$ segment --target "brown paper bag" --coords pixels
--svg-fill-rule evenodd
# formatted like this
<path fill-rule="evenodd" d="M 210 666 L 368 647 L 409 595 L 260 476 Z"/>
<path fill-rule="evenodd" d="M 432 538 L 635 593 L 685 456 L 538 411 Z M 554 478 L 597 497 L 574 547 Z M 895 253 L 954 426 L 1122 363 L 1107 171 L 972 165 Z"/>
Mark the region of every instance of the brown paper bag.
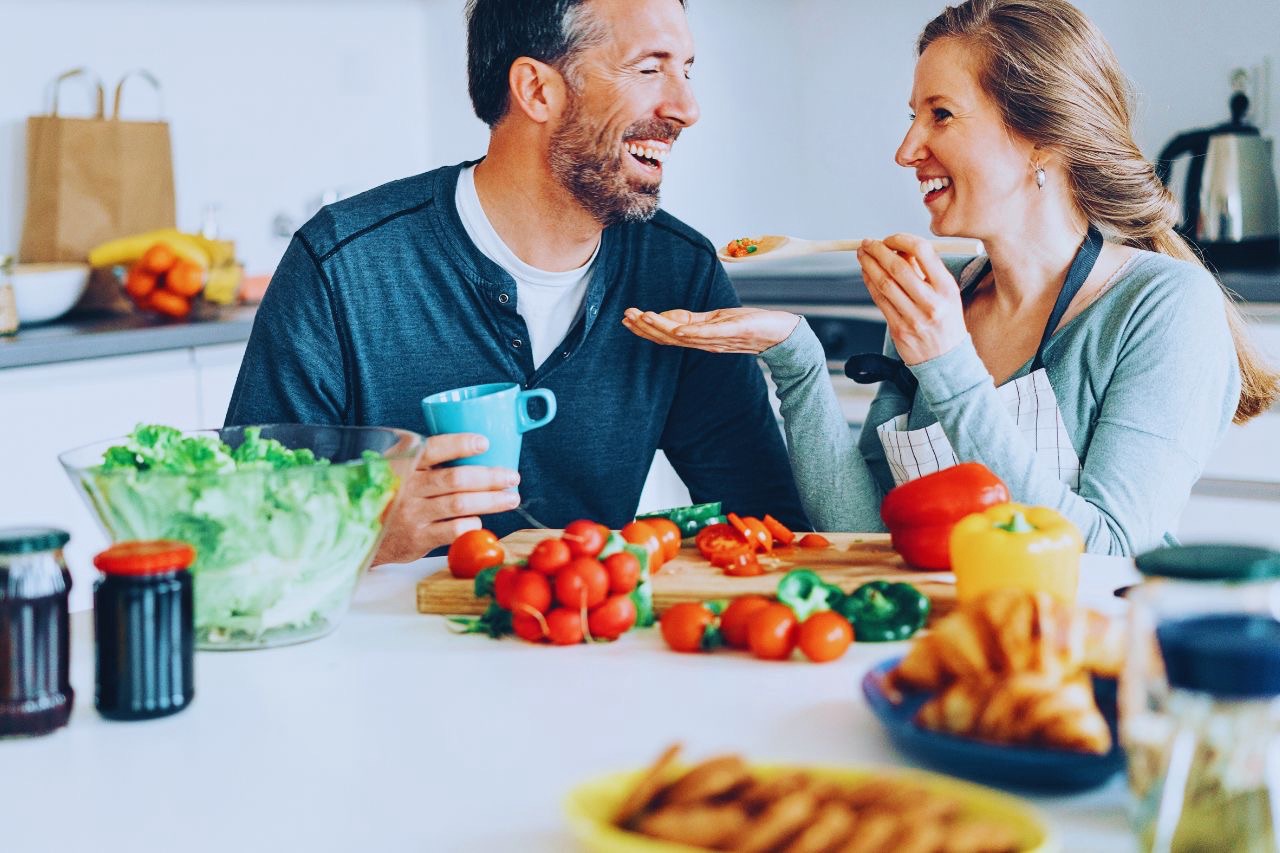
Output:
<path fill-rule="evenodd" d="M 85 261 L 90 249 L 108 240 L 175 225 L 175 196 L 169 126 L 163 121 L 123 121 L 118 117 L 124 83 L 135 73 L 159 89 L 158 81 L 146 71 L 130 72 L 116 85 L 112 115 L 104 117 L 103 88 L 97 83 L 97 114 L 89 118 L 71 118 L 58 115 L 57 94 L 63 81 L 88 74 L 84 68 L 63 73 L 55 83 L 51 115 L 29 117 L 27 125 L 27 202 L 19 254 L 22 261 Z"/>

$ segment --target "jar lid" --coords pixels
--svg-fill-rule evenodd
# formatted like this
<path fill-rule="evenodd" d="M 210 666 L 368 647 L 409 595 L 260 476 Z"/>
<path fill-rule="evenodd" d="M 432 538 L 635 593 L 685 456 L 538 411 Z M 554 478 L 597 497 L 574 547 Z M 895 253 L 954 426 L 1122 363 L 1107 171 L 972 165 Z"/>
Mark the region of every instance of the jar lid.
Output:
<path fill-rule="evenodd" d="M 12 528 L 0 528 L 0 554 L 23 554 L 49 551 L 62 548 L 69 540 L 70 534 L 60 529 L 37 527 L 16 527 Z"/>
<path fill-rule="evenodd" d="M 1197 545 L 1164 547 L 1139 555 L 1135 560 L 1138 570 L 1147 576 L 1206 582 L 1261 581 L 1280 578 L 1280 552 L 1261 547 L 1234 545 L 1205 544 Z"/>
<path fill-rule="evenodd" d="M 1168 681 L 1172 687 L 1203 692 L 1224 698 L 1259 699 L 1280 696 L 1280 622 L 1271 616 L 1243 613 L 1219 613 L 1170 620 L 1157 625 L 1156 633 Z"/>
<path fill-rule="evenodd" d="M 195 550 L 186 543 L 174 540 L 151 540 L 147 541 L 128 541 L 117 543 L 95 556 L 93 562 L 99 570 L 108 575 L 139 576 L 163 573 L 187 569 L 195 558 Z"/>

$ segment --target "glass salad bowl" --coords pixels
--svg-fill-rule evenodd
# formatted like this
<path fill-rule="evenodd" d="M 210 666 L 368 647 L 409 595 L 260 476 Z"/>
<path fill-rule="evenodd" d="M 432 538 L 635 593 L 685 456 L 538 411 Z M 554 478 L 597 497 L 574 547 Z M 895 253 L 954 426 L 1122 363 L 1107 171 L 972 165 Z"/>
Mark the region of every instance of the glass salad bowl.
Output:
<path fill-rule="evenodd" d="M 205 650 L 254 649 L 290 644 L 317 638 L 333 630 L 349 608 L 358 578 L 370 563 L 384 531 L 384 523 L 425 442 L 418 433 L 392 428 L 285 424 L 184 432 L 164 426 L 140 426 L 128 436 L 84 446 L 61 454 L 58 458 L 112 540 L 174 538 L 193 544 L 197 555 L 193 566 L 196 643 Z"/>

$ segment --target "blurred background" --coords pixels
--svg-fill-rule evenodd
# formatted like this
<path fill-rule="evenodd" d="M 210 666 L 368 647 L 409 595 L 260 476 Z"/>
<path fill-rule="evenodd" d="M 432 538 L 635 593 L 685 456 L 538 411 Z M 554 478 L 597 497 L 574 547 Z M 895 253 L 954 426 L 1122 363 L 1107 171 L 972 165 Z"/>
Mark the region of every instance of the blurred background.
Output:
<path fill-rule="evenodd" d="M 350 195 L 391 179 L 480 155 L 485 148 L 487 129 L 474 117 L 466 95 L 463 0 L 24 0 L 0 3 L 0 81 L 0 251 L 18 244 L 24 201 L 24 124 L 27 116 L 49 111 L 52 79 L 68 68 L 87 66 L 110 88 L 129 69 L 147 68 L 163 83 L 162 102 L 139 80 L 127 88 L 121 115 L 131 118 L 165 117 L 171 124 L 179 228 L 195 231 L 211 209 L 220 233 L 233 236 L 248 275 L 270 273 L 283 251 L 287 233 L 327 197 Z M 664 184 L 664 206 L 718 243 L 750 231 L 839 238 L 926 228 L 924 211 L 911 173 L 892 164 L 893 152 L 905 130 L 915 35 L 943 6 L 938 0 L 689 0 L 689 14 L 699 53 L 694 79 L 704 118 L 678 144 Z M 1172 0 L 1078 0 L 1107 36 L 1138 91 L 1137 140 L 1151 158 L 1178 131 L 1225 122 L 1232 70 L 1247 70 L 1254 120 L 1271 137 L 1280 106 L 1274 68 L 1280 60 L 1280 0 Z M 88 87 L 73 80 L 63 88 L 62 114 L 89 114 Z"/>

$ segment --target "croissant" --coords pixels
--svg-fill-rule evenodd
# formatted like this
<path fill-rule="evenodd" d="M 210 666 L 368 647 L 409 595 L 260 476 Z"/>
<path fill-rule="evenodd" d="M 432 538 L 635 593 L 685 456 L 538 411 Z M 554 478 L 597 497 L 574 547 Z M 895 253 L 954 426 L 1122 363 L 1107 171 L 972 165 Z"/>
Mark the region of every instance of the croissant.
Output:
<path fill-rule="evenodd" d="M 999 681 L 957 681 L 921 706 L 915 721 L 924 728 L 1008 744 L 1049 746 L 1102 754 L 1110 750 L 1112 743 L 1110 730 L 1095 702 L 1088 676 L 1081 673 L 1064 682 L 1049 674 L 1029 672 L 1012 675 Z"/>
<path fill-rule="evenodd" d="M 1009 589 L 992 591 L 939 621 L 930 633 L 917 639 L 897 668 L 890 675 L 887 686 L 896 689 L 940 690 L 957 681 L 992 681 L 1011 673 L 1038 672 L 1061 681 L 1083 671 L 1112 676 L 1118 671 L 1122 654 L 1120 628 L 1100 614 L 1066 605 L 1046 594 Z"/>

